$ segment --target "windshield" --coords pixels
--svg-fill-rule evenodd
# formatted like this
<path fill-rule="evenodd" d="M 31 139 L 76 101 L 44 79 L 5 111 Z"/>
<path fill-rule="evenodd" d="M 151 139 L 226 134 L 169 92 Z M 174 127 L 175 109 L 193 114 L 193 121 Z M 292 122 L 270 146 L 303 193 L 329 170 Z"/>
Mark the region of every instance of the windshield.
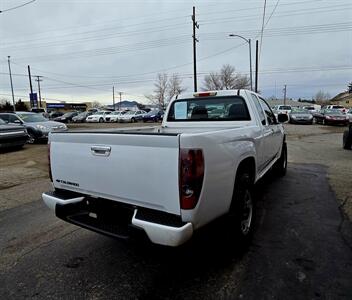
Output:
<path fill-rule="evenodd" d="M 337 110 L 325 110 L 325 114 L 330 115 L 342 115 L 343 113 L 341 111 Z"/>
<path fill-rule="evenodd" d="M 136 113 L 133 111 L 129 111 L 125 114 L 128 115 L 134 115 Z"/>
<path fill-rule="evenodd" d="M 86 117 L 88 113 L 89 112 L 83 112 L 77 115 L 79 117 Z"/>
<path fill-rule="evenodd" d="M 69 117 L 75 114 L 75 112 L 69 112 L 67 113 L 66 113 L 62 116 L 65 117 Z"/>
<path fill-rule="evenodd" d="M 47 119 L 40 114 L 36 114 L 35 113 L 31 114 L 16 114 L 25 122 L 43 122 L 48 121 Z"/>
<path fill-rule="evenodd" d="M 224 96 L 222 97 L 217 97 L 195 98 L 176 101 L 172 103 L 168 116 L 168 121 L 245 121 L 250 120 L 249 112 L 246 104 L 243 98 L 238 96 Z"/>
<path fill-rule="evenodd" d="M 292 109 L 291 114 L 309 114 L 309 111 L 304 109 L 295 109 L 297 110 L 293 110 Z"/>
<path fill-rule="evenodd" d="M 291 107 L 289 106 L 279 106 L 279 110 L 291 110 Z"/>
<path fill-rule="evenodd" d="M 156 115 L 160 112 L 158 111 L 151 111 L 146 114 L 149 116 L 151 116 Z"/>

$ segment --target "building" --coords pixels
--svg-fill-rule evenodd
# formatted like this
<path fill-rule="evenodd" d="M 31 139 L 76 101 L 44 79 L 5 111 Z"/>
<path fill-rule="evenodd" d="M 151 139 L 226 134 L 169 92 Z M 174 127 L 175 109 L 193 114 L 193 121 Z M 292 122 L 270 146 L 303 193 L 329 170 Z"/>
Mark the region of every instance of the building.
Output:
<path fill-rule="evenodd" d="M 87 103 L 72 103 L 60 102 L 58 103 L 46 103 L 46 108 L 47 112 L 54 111 L 52 110 L 63 111 L 63 112 L 68 111 L 77 110 L 82 111 L 86 111 L 88 106 Z"/>
<path fill-rule="evenodd" d="M 340 93 L 330 100 L 330 103 L 333 105 L 341 105 L 347 108 L 352 108 L 352 93 L 347 92 L 344 92 Z"/>
<path fill-rule="evenodd" d="M 311 103 L 305 102 L 300 102 L 288 99 L 287 99 L 285 103 L 285 105 L 287 105 L 295 107 L 300 107 L 307 106 L 311 105 Z M 268 104 L 272 107 L 276 106 L 277 105 L 284 105 L 284 100 L 279 100 L 279 99 L 277 100 L 267 100 Z"/>

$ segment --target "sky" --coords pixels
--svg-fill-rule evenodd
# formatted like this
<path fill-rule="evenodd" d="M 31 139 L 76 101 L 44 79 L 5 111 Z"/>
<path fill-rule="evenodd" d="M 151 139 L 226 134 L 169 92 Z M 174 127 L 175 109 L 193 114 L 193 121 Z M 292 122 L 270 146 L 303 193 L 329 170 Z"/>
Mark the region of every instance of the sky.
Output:
<path fill-rule="evenodd" d="M 287 98 L 312 98 L 320 89 L 332 96 L 347 89 L 347 84 L 352 81 L 352 1 L 345 0 L 267 0 L 264 13 L 264 0 L 190 1 L 166 0 L 162 1 L 76 0 L 36 0 L 22 7 L 10 10 L 31 0 L 1 0 L 0 5 L 0 94 L 0 99 L 11 99 L 11 91 L 7 57 L 10 56 L 15 98 L 27 100 L 30 91 L 27 68 L 30 64 L 32 76 L 41 76 L 41 97 L 50 102 L 79 102 L 98 101 L 105 104 L 112 103 L 112 89 L 114 85 L 118 100 L 121 91 L 123 100 L 135 100 L 145 103 L 149 101 L 143 96 L 153 94 L 154 83 L 158 73 L 177 74 L 182 78 L 182 85 L 189 91 L 193 90 L 192 8 L 196 8 L 196 20 L 200 26 L 196 33 L 198 41 L 197 50 L 198 87 L 202 88 L 204 75 L 212 71 L 219 71 L 225 63 L 235 67 L 236 71 L 244 75 L 249 75 L 249 45 L 239 37 L 228 37 L 231 33 L 252 40 L 253 71 L 255 60 L 255 40 L 259 40 L 259 90 L 264 97 L 283 98 L 283 85 L 287 85 Z M 37 92 L 37 82 L 33 79 L 33 90 Z"/>

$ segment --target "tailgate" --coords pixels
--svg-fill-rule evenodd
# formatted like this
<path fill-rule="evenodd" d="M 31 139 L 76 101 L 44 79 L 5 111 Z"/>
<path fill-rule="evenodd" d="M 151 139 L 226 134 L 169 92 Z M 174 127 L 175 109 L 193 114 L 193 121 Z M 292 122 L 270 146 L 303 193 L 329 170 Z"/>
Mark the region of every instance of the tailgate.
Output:
<path fill-rule="evenodd" d="M 70 133 L 55 133 L 50 136 L 51 145 L 50 149 L 51 165 L 54 187 L 74 191 L 93 196 L 100 197 L 134 205 L 163 211 L 175 214 L 180 214 L 178 182 L 179 135 L 159 135 L 104 133 L 84 133 L 72 132 Z"/>

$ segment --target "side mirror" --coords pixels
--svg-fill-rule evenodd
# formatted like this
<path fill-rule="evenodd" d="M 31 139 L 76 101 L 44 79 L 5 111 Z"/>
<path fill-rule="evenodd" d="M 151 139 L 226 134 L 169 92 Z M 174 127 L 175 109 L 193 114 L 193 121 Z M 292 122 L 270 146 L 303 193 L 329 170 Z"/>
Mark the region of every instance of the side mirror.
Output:
<path fill-rule="evenodd" d="M 288 121 L 288 115 L 286 114 L 279 114 L 278 117 L 278 121 L 279 123 L 283 123 Z"/>
<path fill-rule="evenodd" d="M 22 124 L 22 122 L 20 120 L 16 119 L 16 121 L 15 119 L 13 123 L 18 124 Z"/>

